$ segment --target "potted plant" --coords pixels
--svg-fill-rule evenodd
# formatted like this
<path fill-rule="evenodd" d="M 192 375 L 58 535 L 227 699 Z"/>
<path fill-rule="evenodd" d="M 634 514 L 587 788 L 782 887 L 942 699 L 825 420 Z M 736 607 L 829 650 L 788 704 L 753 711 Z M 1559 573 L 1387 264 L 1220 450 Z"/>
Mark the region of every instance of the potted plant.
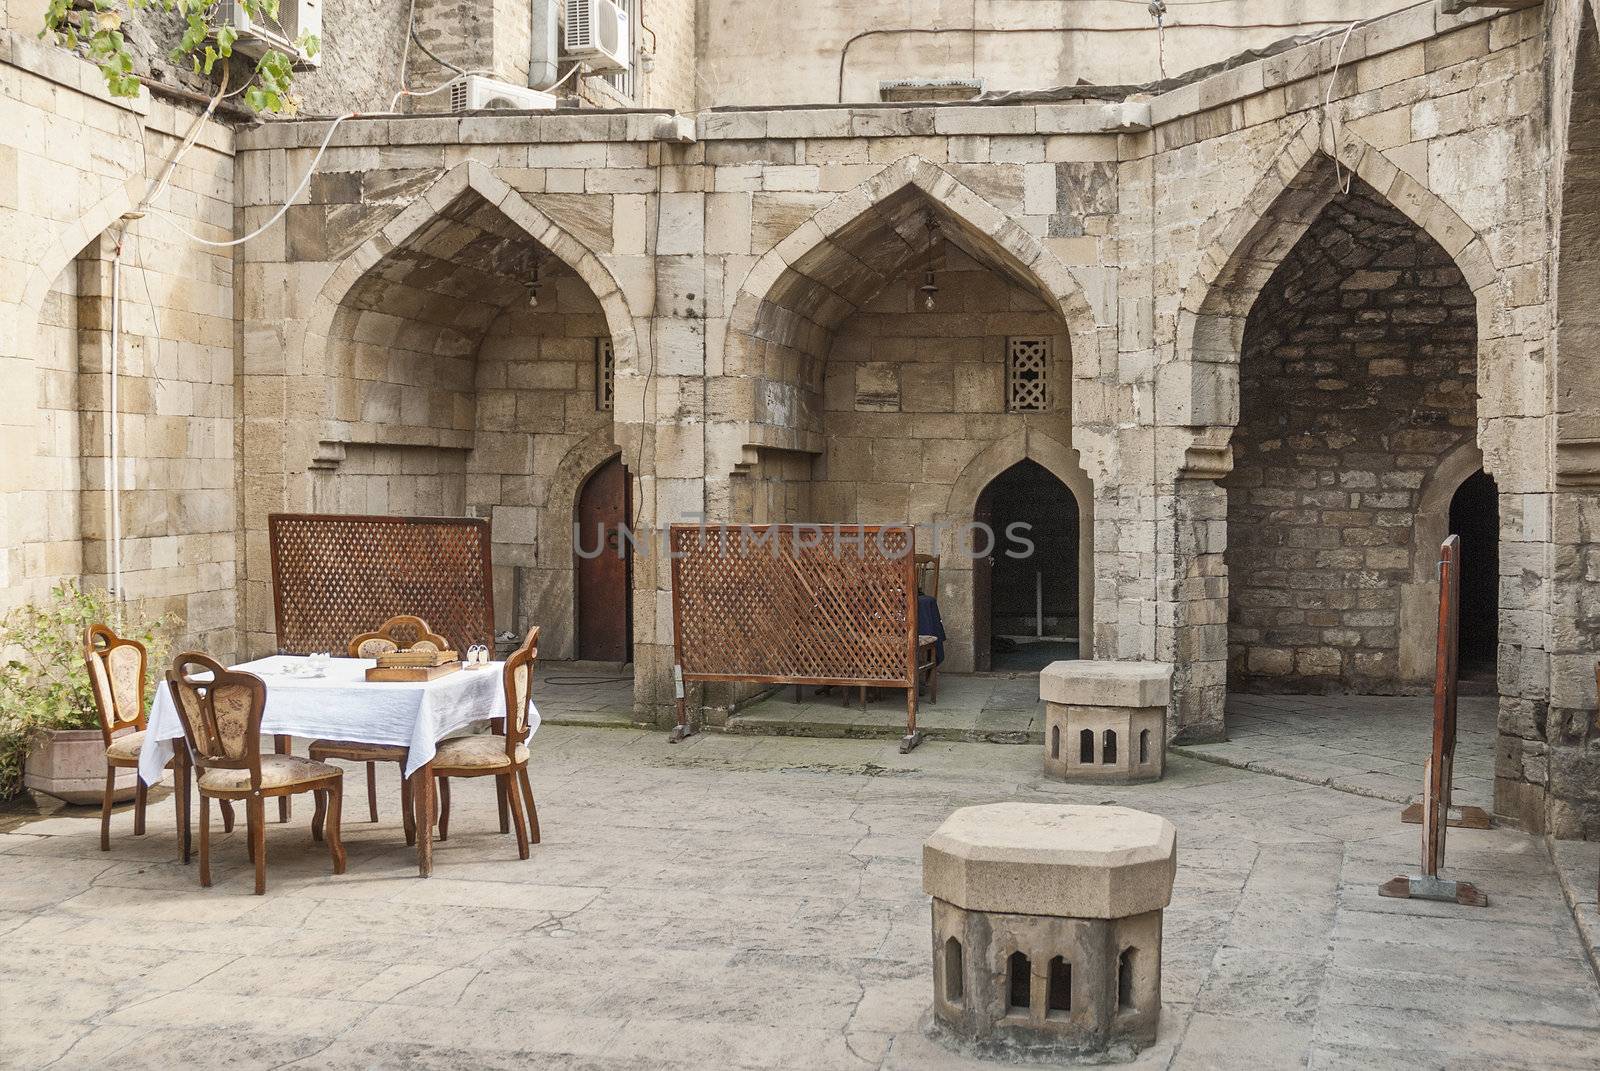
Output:
<path fill-rule="evenodd" d="M 0 649 L 6 660 L 0 667 L 0 799 L 14 797 L 26 787 L 44 791 L 71 803 L 100 803 L 106 771 L 103 738 L 84 660 L 83 641 L 86 626 L 96 622 L 112 623 L 119 633 L 145 644 L 148 654 L 144 701 L 147 711 L 166 656 L 175 620 L 167 615 L 151 619 L 125 606 L 119 616 L 114 601 L 103 591 L 81 589 L 73 580 L 54 586 L 44 601 L 24 604 L 0 619 Z M 131 798 L 136 787 L 135 770 L 118 771 L 117 800 Z"/>

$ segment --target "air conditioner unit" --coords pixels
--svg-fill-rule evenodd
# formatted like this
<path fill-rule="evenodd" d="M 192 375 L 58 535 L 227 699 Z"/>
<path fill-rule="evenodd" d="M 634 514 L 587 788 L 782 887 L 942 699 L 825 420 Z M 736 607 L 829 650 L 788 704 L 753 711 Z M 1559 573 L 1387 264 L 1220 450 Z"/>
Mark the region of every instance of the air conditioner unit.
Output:
<path fill-rule="evenodd" d="M 307 56 L 300 51 L 297 43 L 304 34 L 321 37 L 321 0 L 280 0 L 277 19 L 254 20 L 240 0 L 223 0 L 223 14 L 239 35 L 233 48 L 240 54 L 258 58 L 271 48 L 287 54 L 297 67 L 315 67 L 320 65 L 320 56 Z"/>
<path fill-rule="evenodd" d="M 583 62 L 594 73 L 625 72 L 631 68 L 630 21 L 630 5 L 613 0 L 566 0 L 566 14 L 564 38 L 564 54 L 566 58 Z"/>
<path fill-rule="evenodd" d="M 557 98 L 549 93 L 476 75 L 469 75 L 452 85 L 450 93 L 451 111 L 502 110 L 554 110 L 557 105 Z"/>

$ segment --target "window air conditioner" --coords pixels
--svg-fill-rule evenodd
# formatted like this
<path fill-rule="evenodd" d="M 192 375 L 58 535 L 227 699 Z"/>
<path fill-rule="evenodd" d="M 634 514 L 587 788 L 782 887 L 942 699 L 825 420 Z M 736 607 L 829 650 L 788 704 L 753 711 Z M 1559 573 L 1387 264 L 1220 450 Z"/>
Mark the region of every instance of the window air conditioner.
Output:
<path fill-rule="evenodd" d="M 238 53 L 257 58 L 272 48 L 287 54 L 297 67 L 320 66 L 320 56 L 308 57 L 299 50 L 297 43 L 304 34 L 321 37 L 321 0 L 281 0 L 276 20 L 253 20 L 240 0 L 223 0 L 223 8 L 226 19 L 239 33 L 233 49 Z"/>
<path fill-rule="evenodd" d="M 476 75 L 469 75 L 453 84 L 450 91 L 451 111 L 502 110 L 554 110 L 558 101 L 554 95 L 530 88 Z"/>
<path fill-rule="evenodd" d="M 566 15 L 564 39 L 564 57 L 587 64 L 593 73 L 607 73 L 628 71 L 631 65 L 630 26 L 630 5 L 613 0 L 566 0 Z"/>

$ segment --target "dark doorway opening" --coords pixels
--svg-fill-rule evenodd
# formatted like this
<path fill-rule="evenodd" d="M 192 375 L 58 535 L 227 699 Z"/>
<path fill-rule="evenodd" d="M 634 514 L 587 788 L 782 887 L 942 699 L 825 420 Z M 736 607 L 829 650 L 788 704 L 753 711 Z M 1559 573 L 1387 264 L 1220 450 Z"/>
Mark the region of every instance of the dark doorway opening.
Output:
<path fill-rule="evenodd" d="M 1497 488 L 1492 478 L 1481 469 L 1462 483 L 1453 496 L 1449 512 L 1449 531 L 1461 538 L 1461 553 L 1459 653 L 1460 657 L 1459 676 L 1465 682 L 1487 683 L 1492 690 L 1495 680 L 1498 633 L 1498 531 L 1499 521 Z"/>
<path fill-rule="evenodd" d="M 631 484 L 620 454 L 593 471 L 580 490 L 576 513 L 576 567 L 575 590 L 577 626 L 577 657 L 582 660 L 621 663 L 631 662 L 631 561 L 623 531 L 631 520 Z"/>
<path fill-rule="evenodd" d="M 1077 501 L 1064 483 L 1039 464 L 1026 458 L 997 476 L 982 493 L 974 521 L 989 525 L 995 535 L 991 555 L 974 562 L 974 634 L 978 642 L 977 669 L 984 670 L 1034 672 L 1057 660 L 1079 658 L 1079 513 Z"/>

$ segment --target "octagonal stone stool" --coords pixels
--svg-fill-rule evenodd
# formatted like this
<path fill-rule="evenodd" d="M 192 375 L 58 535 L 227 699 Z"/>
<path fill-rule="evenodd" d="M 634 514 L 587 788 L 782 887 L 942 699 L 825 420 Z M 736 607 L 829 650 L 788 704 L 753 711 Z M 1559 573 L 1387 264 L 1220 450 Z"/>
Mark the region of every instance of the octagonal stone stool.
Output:
<path fill-rule="evenodd" d="M 1117 1059 L 1130 1057 L 1156 1039 L 1161 1005 L 1161 951 L 1163 911 L 1170 901 L 1176 861 L 1176 830 L 1166 819 L 1129 808 L 1004 803 L 958 809 L 923 845 L 923 888 L 932 898 L 934 1033 L 984 1057 Z"/>
<path fill-rule="evenodd" d="M 1045 739 L 1045 772 L 1071 782 L 1104 783 L 1138 783 L 1158 780 L 1163 776 L 1166 741 L 1166 710 L 1170 698 L 1173 667 L 1168 663 L 1101 660 L 1054 661 L 1040 673 L 1040 695 L 1046 704 Z"/>

